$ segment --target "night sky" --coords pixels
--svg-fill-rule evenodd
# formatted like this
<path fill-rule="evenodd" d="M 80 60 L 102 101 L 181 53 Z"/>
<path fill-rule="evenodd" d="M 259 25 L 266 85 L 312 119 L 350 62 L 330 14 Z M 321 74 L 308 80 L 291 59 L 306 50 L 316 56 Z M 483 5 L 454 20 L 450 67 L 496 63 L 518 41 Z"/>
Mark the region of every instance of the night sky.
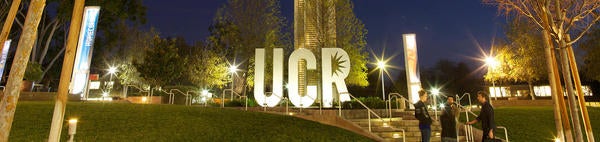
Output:
<path fill-rule="evenodd" d="M 384 48 L 386 56 L 397 55 L 390 64 L 404 68 L 402 34 L 414 32 L 417 36 L 417 42 L 420 67 L 431 67 L 440 59 L 449 59 L 455 61 L 466 61 L 474 68 L 482 64 L 468 57 L 481 57 L 479 46 L 488 52 L 493 36 L 501 36 L 502 23 L 505 23 L 505 18 L 497 13 L 496 7 L 482 4 L 479 0 L 358 0 L 354 0 L 356 14 L 364 23 L 368 31 L 368 49 L 379 56 Z M 202 40 L 209 35 L 208 28 L 217 9 L 223 5 L 226 0 L 192 0 L 186 1 L 182 0 L 174 1 L 150 0 L 143 3 L 148 7 L 146 27 L 155 27 L 164 36 L 183 36 L 190 43 Z M 281 5 L 283 15 L 292 23 L 293 17 L 293 0 L 282 0 Z"/>

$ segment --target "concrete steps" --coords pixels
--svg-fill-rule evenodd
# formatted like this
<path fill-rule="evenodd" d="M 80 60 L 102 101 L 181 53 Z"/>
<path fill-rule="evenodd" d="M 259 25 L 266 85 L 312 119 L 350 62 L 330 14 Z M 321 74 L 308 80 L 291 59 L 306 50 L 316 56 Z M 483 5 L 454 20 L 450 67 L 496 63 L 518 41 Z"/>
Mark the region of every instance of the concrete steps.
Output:
<path fill-rule="evenodd" d="M 377 118 L 375 119 L 371 118 L 371 133 L 380 136 L 384 141 L 391 142 L 400 142 L 404 141 L 409 142 L 419 142 L 421 139 L 421 133 L 418 125 L 419 121 L 414 117 L 414 111 L 393 111 L 392 114 L 393 118 L 383 118 L 381 119 Z M 441 142 L 441 127 L 439 122 L 434 120 L 433 124 L 431 126 L 432 131 L 431 142 Z M 369 119 L 363 118 L 355 118 L 353 119 L 347 119 L 364 129 L 368 131 L 369 129 Z M 464 136 L 459 136 L 459 140 L 465 140 Z M 431 111 L 430 114 L 434 114 Z"/>

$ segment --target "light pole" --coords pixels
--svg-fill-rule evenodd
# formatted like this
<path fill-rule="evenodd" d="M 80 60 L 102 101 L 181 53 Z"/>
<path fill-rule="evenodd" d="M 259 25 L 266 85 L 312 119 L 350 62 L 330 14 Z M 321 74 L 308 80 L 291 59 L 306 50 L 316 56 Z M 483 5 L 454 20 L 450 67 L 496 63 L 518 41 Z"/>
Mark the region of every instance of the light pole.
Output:
<path fill-rule="evenodd" d="M 435 119 L 438 120 L 437 113 L 437 97 L 440 93 L 440 90 L 437 88 L 432 88 L 431 91 L 433 99 L 433 103 L 434 103 L 433 107 L 435 116 Z"/>
<path fill-rule="evenodd" d="M 234 76 L 237 71 L 237 66 L 233 65 L 232 64 L 229 68 L 229 73 L 231 73 L 231 80 L 232 78 L 231 89 L 230 94 L 231 100 L 233 100 L 234 86 L 235 81 L 234 83 L 235 78 Z M 222 101 L 223 108 L 224 106 L 224 93 L 222 97 L 223 101 L 222 99 L 223 103 Z"/>
<path fill-rule="evenodd" d="M 109 67 L 108 72 L 110 76 L 109 77 L 109 83 L 107 85 L 106 89 L 108 90 L 108 94 L 111 94 L 114 83 L 112 80 L 113 76 L 117 71 L 117 68 L 115 67 Z"/>
<path fill-rule="evenodd" d="M 378 67 L 380 71 L 381 76 L 382 90 L 382 95 L 384 102 L 386 101 L 385 94 L 384 76 L 383 74 L 384 72 L 385 66 L 385 62 L 381 61 L 380 60 L 377 64 Z"/>
<path fill-rule="evenodd" d="M 496 68 L 499 67 L 500 63 L 494 58 L 496 57 L 487 57 L 485 60 L 486 64 L 488 67 L 488 72 L 491 72 L 492 75 L 495 74 Z M 493 98 L 496 99 L 498 98 L 496 96 L 497 94 L 495 86 L 495 78 L 493 75 L 492 82 L 493 96 L 491 94 L 490 97 L 495 97 Z M 492 104 L 492 99 L 490 98 L 490 104 Z"/>

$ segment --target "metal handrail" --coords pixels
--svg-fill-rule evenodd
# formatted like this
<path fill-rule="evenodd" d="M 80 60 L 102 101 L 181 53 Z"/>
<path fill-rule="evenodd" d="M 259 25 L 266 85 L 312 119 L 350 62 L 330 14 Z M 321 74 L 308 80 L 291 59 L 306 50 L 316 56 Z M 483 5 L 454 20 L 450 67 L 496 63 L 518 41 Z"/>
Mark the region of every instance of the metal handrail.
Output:
<path fill-rule="evenodd" d="M 504 129 L 506 142 L 509 142 L 507 128 L 503 126 L 498 126 L 495 128 L 500 129 Z"/>
<path fill-rule="evenodd" d="M 472 132 L 472 125 L 468 124 L 464 125 L 464 126 L 466 142 L 474 142 L 474 136 Z"/>
<path fill-rule="evenodd" d="M 474 138 L 472 130 L 472 126 L 470 125 L 465 125 L 465 134 L 466 140 L 467 142 L 472 141 L 474 141 Z M 477 115 L 470 110 L 470 108 L 468 109 L 460 104 L 461 103 L 455 103 L 458 107 L 464 109 L 462 110 L 466 110 L 465 111 L 466 122 L 469 122 L 469 116 L 468 114 L 470 113 L 476 117 L 479 115 Z"/>
<path fill-rule="evenodd" d="M 389 125 L 385 126 L 385 120 L 381 117 L 375 112 L 367 106 L 361 101 L 351 94 L 347 92 L 341 92 L 340 95 L 343 94 L 348 94 L 351 98 L 355 100 L 369 111 L 367 112 L 368 116 L 368 124 L 369 132 L 373 131 L 372 130 L 371 123 L 371 113 L 377 117 L 377 118 L 381 120 L 382 123 L 384 123 L 384 127 L 389 127 L 395 129 L 401 130 L 403 135 L 403 142 L 404 142 L 406 138 L 406 134 L 404 129 L 400 128 L 396 128 L 391 126 L 391 124 L 387 124 Z M 338 99 L 338 103 L 340 103 L 339 105 L 340 111 L 340 117 L 341 115 L 341 108 L 342 106 L 339 98 Z M 387 120 L 390 122 L 391 122 L 391 119 Z"/>
<path fill-rule="evenodd" d="M 187 93 L 185 93 L 178 89 L 171 89 L 169 92 L 173 94 L 173 100 L 174 98 L 174 94 L 176 94 L 172 92 L 175 91 L 176 91 L 180 93 L 181 94 L 185 95 L 186 97 L 185 101 L 185 105 L 191 105 L 191 101 L 189 101 L 189 103 L 188 104 L 188 100 L 191 100 L 189 98 L 189 94 Z"/>
<path fill-rule="evenodd" d="M 408 103 L 409 107 L 412 106 L 414 109 L 414 104 L 407 99 L 403 96 L 399 96 L 401 97 L 401 100 L 403 100 Z"/>
<path fill-rule="evenodd" d="M 173 102 L 174 97 L 174 93 L 167 92 L 162 89 L 163 88 L 158 88 L 158 91 L 160 91 L 169 95 L 169 100 L 168 104 L 173 104 L 174 100 Z"/>
<path fill-rule="evenodd" d="M 231 97 L 233 100 L 233 95 L 237 95 L 240 99 L 241 98 L 244 96 L 240 95 L 232 89 L 224 89 L 222 93 L 223 95 L 224 97 L 224 95 L 227 91 L 232 92 L 229 94 L 232 94 L 233 94 Z"/>
<path fill-rule="evenodd" d="M 373 114 L 379 119 L 383 122 L 385 121 L 378 115 L 368 107 L 361 101 L 359 100 L 351 94 L 347 92 L 342 92 L 348 94 L 351 98 L 355 99 L 357 102 L 367 109 L 368 113 L 367 111 L 368 117 L 368 128 L 370 132 L 372 131 L 371 122 L 371 113 Z M 340 94 L 342 94 L 341 92 Z"/>
<path fill-rule="evenodd" d="M 244 97 L 245 98 L 246 98 L 246 111 L 247 109 L 247 99 L 248 99 L 247 97 L 239 95 L 239 94 L 232 89 L 224 89 L 222 93 L 222 97 L 221 95 L 222 101 L 221 99 L 222 103 L 222 107 L 224 107 L 225 99 L 225 93 L 228 91 L 232 92 L 229 94 L 234 94 L 238 96 L 240 98 Z M 233 95 L 231 95 L 232 100 L 233 99 Z"/>
<path fill-rule="evenodd" d="M 467 135 L 467 141 L 469 141 L 469 137 L 471 141 L 474 141 L 474 138 L 472 130 L 472 125 L 465 125 L 465 132 Z M 459 107 L 464 109 L 465 111 L 466 121 L 469 122 L 468 115 L 469 113 L 475 116 L 476 117 L 478 117 L 478 115 L 477 115 L 469 109 L 459 104 L 457 104 Z M 496 126 L 496 129 L 504 129 L 505 133 L 506 142 L 508 142 L 508 135 L 507 128 L 503 126 Z"/>
<path fill-rule="evenodd" d="M 467 142 L 470 140 L 470 141 L 474 141 L 474 136 L 473 132 L 472 125 L 465 125 L 465 131 Z M 463 106 L 459 103 L 456 103 L 459 108 L 461 108 L 466 111 L 465 112 L 466 122 L 469 122 L 469 113 L 476 117 L 479 117 L 475 113 L 470 110 L 472 109 Z"/>
<path fill-rule="evenodd" d="M 196 93 L 199 97 L 200 92 L 196 91 L 192 91 L 188 90 L 187 92 L 186 90 L 186 94 L 190 95 L 190 92 L 193 93 Z M 191 105 L 193 101 L 191 100 L 194 100 L 194 96 L 192 93 L 190 101 L 190 103 L 189 101 L 190 105 Z"/>
<path fill-rule="evenodd" d="M 140 87 L 136 85 L 126 85 L 128 88 L 130 86 L 135 88 L 139 90 L 141 92 L 147 92 L 148 94 L 148 90 L 143 89 Z M 126 94 L 125 94 L 126 96 L 128 95 Z"/>
<path fill-rule="evenodd" d="M 469 107 L 473 106 L 472 105 L 471 99 L 470 95 L 471 97 L 470 93 L 464 93 L 462 96 L 456 95 L 458 97 L 456 98 L 459 103 L 461 102 L 462 98 L 466 97 L 464 96 L 466 95 L 467 96 L 469 100 L 468 101 L 469 103 Z"/>
<path fill-rule="evenodd" d="M 391 118 L 392 118 L 392 102 L 391 104 L 392 97 L 396 98 L 397 100 L 398 96 L 402 98 L 402 96 L 398 93 L 389 93 L 388 96 L 388 117 Z M 397 110 L 398 108 L 398 103 L 397 105 Z M 396 102 L 397 104 L 397 101 Z"/>

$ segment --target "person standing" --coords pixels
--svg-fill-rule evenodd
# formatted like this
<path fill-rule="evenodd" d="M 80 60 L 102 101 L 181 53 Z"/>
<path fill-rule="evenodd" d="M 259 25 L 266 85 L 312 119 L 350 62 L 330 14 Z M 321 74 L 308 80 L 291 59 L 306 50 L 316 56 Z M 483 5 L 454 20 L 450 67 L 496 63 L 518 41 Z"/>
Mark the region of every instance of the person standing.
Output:
<path fill-rule="evenodd" d="M 428 142 L 430 141 L 431 133 L 431 126 L 432 120 L 429 115 L 428 112 L 427 106 L 424 104 L 427 102 L 428 96 L 427 92 L 423 90 L 418 91 L 419 96 L 419 100 L 415 105 L 414 103 L 415 111 L 415 116 L 419 121 L 419 128 L 421 132 L 421 141 L 424 142 Z"/>
<path fill-rule="evenodd" d="M 442 138 L 442 142 L 456 142 L 457 140 L 456 117 L 457 118 L 459 111 L 458 107 L 455 105 L 454 98 L 453 96 L 447 96 L 447 101 L 443 108 L 440 120 L 441 120 L 442 132 L 441 134 Z"/>
<path fill-rule="evenodd" d="M 488 96 L 486 92 L 481 91 L 477 91 L 477 99 L 482 105 L 482 107 L 479 116 L 474 120 L 466 123 L 469 125 L 479 122 L 483 123 L 482 124 L 482 128 L 483 132 L 482 141 L 485 142 L 489 141 L 493 141 L 494 137 L 494 130 L 496 127 L 494 120 L 494 111 L 492 106 L 486 100 Z"/>

